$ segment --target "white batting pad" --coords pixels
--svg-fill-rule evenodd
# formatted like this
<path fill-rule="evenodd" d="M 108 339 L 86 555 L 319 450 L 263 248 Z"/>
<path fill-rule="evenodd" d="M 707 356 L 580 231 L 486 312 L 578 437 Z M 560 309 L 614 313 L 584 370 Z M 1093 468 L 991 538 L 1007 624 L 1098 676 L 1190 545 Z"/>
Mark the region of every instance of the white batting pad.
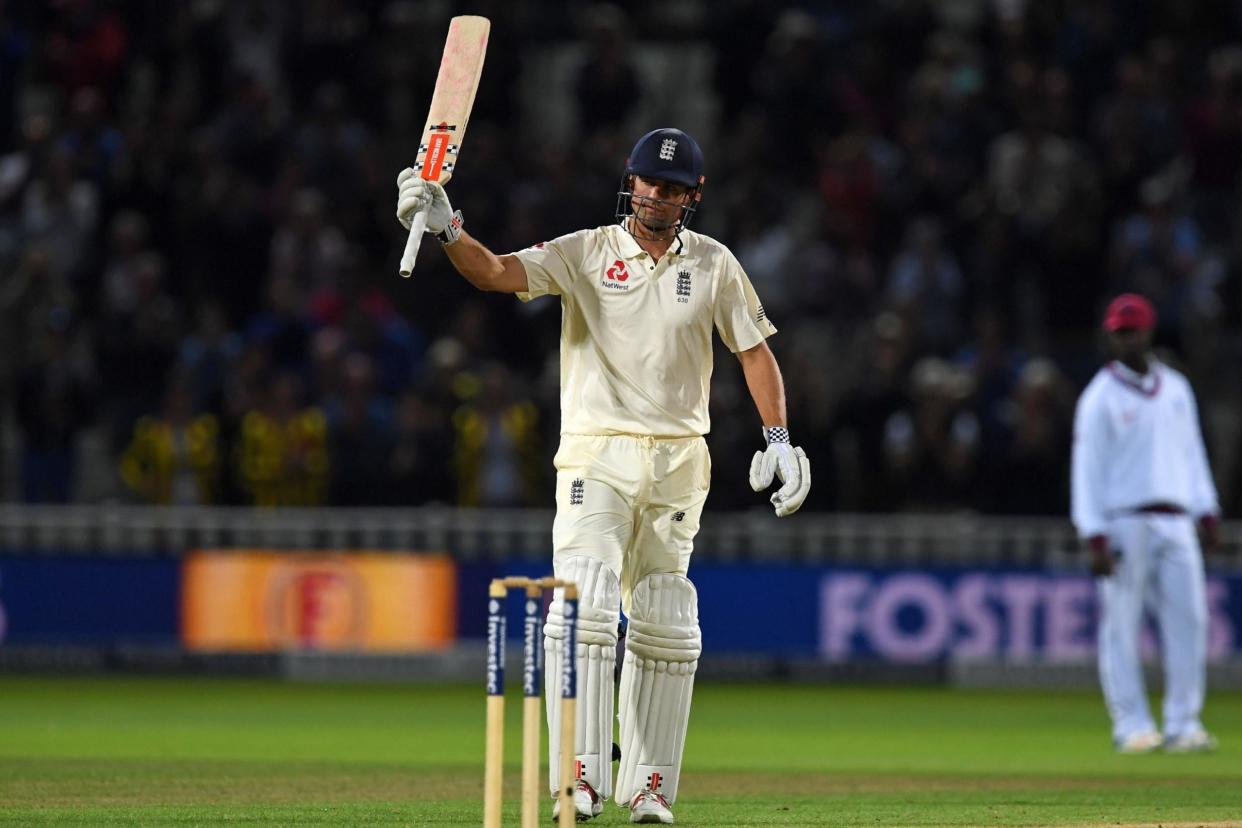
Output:
<path fill-rule="evenodd" d="M 659 792 L 671 803 L 675 801 L 689 715 L 695 673 L 701 650 L 696 591 L 690 580 L 675 574 L 659 574 L 646 577 L 633 590 L 625 656 L 621 676 L 619 711 L 622 755 L 618 774 L 616 801 L 627 805 L 635 794 L 647 787 Z"/>
<path fill-rule="evenodd" d="M 555 576 L 575 583 L 579 590 L 579 612 L 577 632 L 577 715 L 575 727 L 575 750 L 580 767 L 580 777 L 588 782 L 602 798 L 612 795 L 612 733 L 614 706 L 614 682 L 620 602 L 620 583 L 615 574 L 598 560 L 580 555 L 566 560 Z M 559 778 L 560 686 L 564 633 L 562 590 L 557 589 L 545 625 L 545 702 L 549 727 L 549 788 L 555 795 Z"/>

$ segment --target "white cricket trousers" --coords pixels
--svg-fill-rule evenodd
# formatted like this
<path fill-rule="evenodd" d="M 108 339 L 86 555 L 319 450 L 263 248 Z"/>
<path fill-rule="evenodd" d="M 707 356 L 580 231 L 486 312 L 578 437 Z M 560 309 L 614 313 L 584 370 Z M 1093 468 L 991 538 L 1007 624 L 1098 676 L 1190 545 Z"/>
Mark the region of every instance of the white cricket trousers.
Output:
<path fill-rule="evenodd" d="M 1111 576 L 1099 579 L 1100 616 L 1098 662 L 1101 684 L 1113 724 L 1113 739 L 1121 740 L 1143 730 L 1156 730 L 1148 705 L 1141 666 L 1140 637 L 1144 606 L 1152 608 L 1160 631 L 1164 678 L 1163 733 L 1169 738 L 1201 727 L 1200 716 L 1204 701 L 1208 618 L 1203 561 L 1193 520 L 1184 514 L 1135 513 L 1116 517 L 1110 525 L 1109 540 L 1113 549 L 1121 552 Z"/>
<path fill-rule="evenodd" d="M 601 561 L 620 578 L 622 605 L 628 613 L 631 590 L 648 574 L 663 573 L 686 575 L 710 482 L 710 457 L 703 437 L 663 438 L 625 435 L 605 436 L 565 434 L 554 461 L 557 472 L 556 494 L 557 510 L 553 528 L 554 567 L 559 573 L 561 561 L 581 554 Z"/>

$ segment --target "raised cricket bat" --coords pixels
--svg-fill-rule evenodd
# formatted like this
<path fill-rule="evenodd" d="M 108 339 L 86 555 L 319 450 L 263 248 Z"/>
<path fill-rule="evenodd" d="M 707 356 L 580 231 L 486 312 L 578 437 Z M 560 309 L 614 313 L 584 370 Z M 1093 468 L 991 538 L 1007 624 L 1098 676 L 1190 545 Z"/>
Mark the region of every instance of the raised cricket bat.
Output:
<path fill-rule="evenodd" d="M 455 16 L 451 20 L 426 124 L 412 169 L 423 178 L 445 184 L 456 170 L 458 155 L 473 105 L 484 62 L 491 21 L 482 16 Z M 404 278 L 411 275 L 425 229 L 427 212 L 420 211 L 414 215 L 400 265 L 400 273 Z"/>

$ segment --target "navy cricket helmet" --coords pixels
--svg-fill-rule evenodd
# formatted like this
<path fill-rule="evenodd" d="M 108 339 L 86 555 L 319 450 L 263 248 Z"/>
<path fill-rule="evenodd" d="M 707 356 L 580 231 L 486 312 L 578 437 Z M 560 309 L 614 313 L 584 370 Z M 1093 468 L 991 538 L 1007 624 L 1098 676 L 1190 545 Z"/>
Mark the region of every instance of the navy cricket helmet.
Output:
<path fill-rule="evenodd" d="M 700 186 L 703 181 L 703 155 L 697 143 L 687 134 L 675 128 L 663 128 L 649 132 L 638 139 L 627 160 L 625 170 L 626 175 L 638 174 L 644 177 L 677 183 L 692 188 Z"/>
<path fill-rule="evenodd" d="M 682 215 L 676 226 L 675 232 L 687 226 L 699 203 L 704 181 L 704 163 L 702 151 L 695 140 L 683 131 L 673 128 L 661 128 L 649 132 L 639 138 L 627 159 L 618 196 L 617 219 L 622 222 L 631 212 L 631 202 L 633 195 L 633 176 L 637 175 L 646 178 L 680 184 L 691 189 L 691 200 L 682 207 Z"/>

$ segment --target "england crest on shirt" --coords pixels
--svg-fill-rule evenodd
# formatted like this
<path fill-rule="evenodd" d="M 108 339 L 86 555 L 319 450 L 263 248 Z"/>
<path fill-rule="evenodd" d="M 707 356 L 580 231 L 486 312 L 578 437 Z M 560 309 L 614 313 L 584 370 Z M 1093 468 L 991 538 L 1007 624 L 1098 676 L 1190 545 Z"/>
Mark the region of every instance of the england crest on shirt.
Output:
<path fill-rule="evenodd" d="M 688 304 L 691 293 L 691 272 L 685 269 L 680 269 L 677 274 L 676 289 L 677 303 Z"/>

